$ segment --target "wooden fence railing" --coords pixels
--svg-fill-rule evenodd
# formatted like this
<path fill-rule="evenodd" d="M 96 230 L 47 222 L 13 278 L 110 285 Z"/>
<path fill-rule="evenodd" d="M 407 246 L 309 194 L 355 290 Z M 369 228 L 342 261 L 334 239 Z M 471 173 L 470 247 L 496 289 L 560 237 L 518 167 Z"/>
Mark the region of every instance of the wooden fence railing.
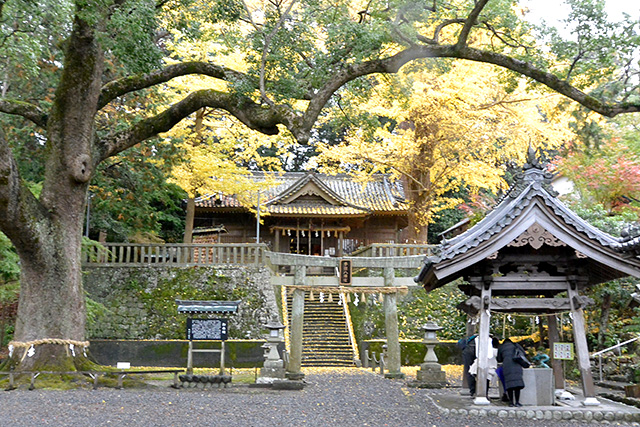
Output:
<path fill-rule="evenodd" d="M 267 246 L 263 244 L 248 243 L 240 244 L 140 244 L 118 243 L 104 243 L 100 245 L 88 245 L 83 247 L 82 256 L 82 263 L 86 266 L 180 266 L 209 265 L 261 265 L 264 261 L 264 256 Z"/>
<path fill-rule="evenodd" d="M 141 244 L 119 243 L 104 243 L 83 246 L 82 257 L 83 266 L 91 267 L 164 266 L 230 265 L 262 265 L 268 262 L 266 255 L 269 247 L 265 244 L 248 243 L 188 244 Z M 432 255 L 433 245 L 397 244 L 374 244 L 352 253 L 349 257 L 368 257 L 372 258 L 383 257 L 403 257 L 421 255 Z M 328 260 L 323 257 L 297 255 L 309 259 L 310 265 L 323 264 Z"/>

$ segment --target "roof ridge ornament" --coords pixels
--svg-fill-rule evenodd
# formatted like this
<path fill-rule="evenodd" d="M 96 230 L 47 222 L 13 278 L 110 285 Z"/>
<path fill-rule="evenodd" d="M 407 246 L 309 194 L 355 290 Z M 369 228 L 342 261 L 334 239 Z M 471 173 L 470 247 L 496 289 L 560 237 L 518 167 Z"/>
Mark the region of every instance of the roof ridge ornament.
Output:
<path fill-rule="evenodd" d="M 535 190 L 543 189 L 552 197 L 557 197 L 559 194 L 551 185 L 553 174 L 547 170 L 548 162 L 544 161 L 542 154 L 539 149 L 535 150 L 530 143 L 527 153 L 527 160 L 522 168 L 522 172 L 516 174 L 514 183 L 509 193 L 512 198 L 516 198 L 531 184 Z"/>
<path fill-rule="evenodd" d="M 542 159 L 542 155 L 539 154 L 537 155 L 538 150 L 534 149 L 530 143 L 527 152 L 527 162 L 523 166 L 523 170 L 528 170 L 534 168 L 541 170 L 545 169 Z"/>

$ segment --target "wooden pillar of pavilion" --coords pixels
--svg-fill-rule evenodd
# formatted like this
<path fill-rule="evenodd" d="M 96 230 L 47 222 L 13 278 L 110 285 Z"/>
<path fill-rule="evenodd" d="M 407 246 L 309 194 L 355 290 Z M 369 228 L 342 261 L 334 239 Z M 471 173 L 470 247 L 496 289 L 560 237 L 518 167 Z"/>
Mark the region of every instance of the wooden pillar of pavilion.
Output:
<path fill-rule="evenodd" d="M 474 400 L 474 404 L 479 405 L 489 405 L 490 403 L 487 397 L 487 392 L 488 364 L 491 341 L 489 338 L 490 332 L 490 313 L 491 289 L 492 279 L 489 275 L 480 283 L 481 287 L 479 319 L 479 327 L 478 338 L 475 343 L 478 347 L 477 370 L 476 395 Z"/>
<path fill-rule="evenodd" d="M 578 364 L 578 368 L 581 374 L 583 393 L 586 400 L 582 403 L 586 406 L 591 406 L 600 405 L 596 397 L 594 384 L 591 369 L 588 346 L 587 346 L 585 322 L 584 315 L 577 288 L 575 281 L 570 281 L 568 288 L 568 294 L 572 316 L 574 342 Z"/>
<path fill-rule="evenodd" d="M 560 342 L 560 338 L 559 333 L 557 320 L 555 314 L 547 316 L 548 322 L 548 333 L 551 364 L 554 376 L 554 384 L 556 390 L 564 390 L 565 387 L 564 382 L 564 373 L 562 360 L 558 360 L 553 357 L 553 351 L 554 343 Z"/>

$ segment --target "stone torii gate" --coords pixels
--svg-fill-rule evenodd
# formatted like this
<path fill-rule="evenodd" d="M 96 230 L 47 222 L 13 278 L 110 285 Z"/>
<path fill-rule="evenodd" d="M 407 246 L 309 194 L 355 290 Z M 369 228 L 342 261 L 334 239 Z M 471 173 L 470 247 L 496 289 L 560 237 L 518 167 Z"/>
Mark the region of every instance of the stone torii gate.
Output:
<path fill-rule="evenodd" d="M 414 270 L 420 268 L 425 255 L 386 257 L 350 257 L 336 258 L 277 253 L 268 254 L 270 264 L 274 266 L 291 266 L 294 276 L 272 276 L 271 283 L 293 289 L 292 298 L 290 336 L 291 346 L 287 376 L 292 379 L 302 379 L 301 367 L 303 346 L 302 339 L 304 315 L 304 292 L 326 289 L 338 293 L 369 293 L 382 294 L 384 298 L 385 326 L 387 350 L 386 365 L 389 371 L 384 375 L 389 378 L 402 378 L 401 365 L 401 358 L 397 312 L 397 296 L 407 292 L 407 286 L 416 286 L 412 277 L 396 277 L 396 270 Z M 352 277 L 352 283 L 347 286 L 342 286 L 337 276 L 307 276 L 307 269 L 316 267 L 337 269 L 340 263 L 345 260 L 349 261 L 355 269 L 382 269 L 382 277 Z"/>
<path fill-rule="evenodd" d="M 573 335 L 586 405 L 597 405 L 585 332 L 584 307 L 594 302 L 582 294 L 588 287 L 625 276 L 640 277 L 640 237 L 613 237 L 586 223 L 557 199 L 557 194 L 550 186 L 551 174 L 545 172 L 530 148 L 527 164 L 506 195 L 484 219 L 462 234 L 441 244 L 439 256 L 426 257 L 425 264 L 416 280 L 421 283 L 428 292 L 461 277 L 467 282 L 460 288 L 470 297 L 464 304 L 468 313 L 479 318 L 479 337 L 488 336 L 491 312 L 533 313 L 548 316 L 550 343 L 559 340 L 555 313 L 570 312 L 573 322 Z M 489 340 L 479 340 L 478 375 L 475 404 L 487 406 L 486 387 Z M 560 361 L 552 361 L 556 388 L 563 388 L 563 375 Z"/>

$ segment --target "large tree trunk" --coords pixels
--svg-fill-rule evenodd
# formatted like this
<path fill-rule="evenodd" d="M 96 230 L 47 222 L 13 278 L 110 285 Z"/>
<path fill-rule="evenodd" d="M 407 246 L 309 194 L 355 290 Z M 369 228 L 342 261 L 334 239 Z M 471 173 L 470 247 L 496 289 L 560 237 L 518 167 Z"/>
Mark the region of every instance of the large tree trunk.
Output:
<path fill-rule="evenodd" d="M 422 225 L 418 218 L 418 213 L 411 209 L 410 208 L 408 218 L 408 224 L 407 228 L 408 230 L 407 234 L 409 242 L 410 243 L 424 244 L 428 243 L 428 224 Z"/>
<path fill-rule="evenodd" d="M 429 170 L 416 170 L 412 177 L 415 179 L 406 179 L 404 183 L 409 200 L 410 206 L 408 213 L 408 220 L 407 235 L 410 243 L 424 244 L 428 243 L 428 224 L 425 220 L 431 207 L 429 190 L 431 184 Z"/>
<path fill-rule="evenodd" d="M 85 360 L 82 347 L 88 345 L 85 341 L 85 297 L 82 285 L 81 256 L 82 223 L 88 185 L 101 156 L 100 150 L 95 146 L 94 123 L 101 87 L 103 58 L 91 28 L 80 19 L 76 19 L 72 33 L 68 41 L 63 70 L 47 124 L 47 155 L 45 178 L 40 199 L 36 200 L 21 181 L 17 167 L 6 141 L 0 141 L 0 227 L 12 241 L 20 257 L 21 287 L 11 361 L 20 370 L 71 370 Z"/>
<path fill-rule="evenodd" d="M 187 200 L 186 212 L 185 225 L 185 230 L 184 234 L 183 243 L 187 244 L 192 243 L 195 212 L 195 198 L 189 197 Z"/>
<path fill-rule="evenodd" d="M 76 363 L 73 356 L 82 357 L 85 337 L 85 301 L 81 278 L 80 254 L 81 246 L 81 221 L 75 220 L 76 224 L 66 224 L 53 220 L 41 235 L 38 246 L 33 248 L 18 248 L 21 262 L 21 289 L 13 344 L 14 348 L 13 356 L 20 369 L 50 369 L 73 370 Z M 78 211 L 77 207 L 70 210 Z"/>

